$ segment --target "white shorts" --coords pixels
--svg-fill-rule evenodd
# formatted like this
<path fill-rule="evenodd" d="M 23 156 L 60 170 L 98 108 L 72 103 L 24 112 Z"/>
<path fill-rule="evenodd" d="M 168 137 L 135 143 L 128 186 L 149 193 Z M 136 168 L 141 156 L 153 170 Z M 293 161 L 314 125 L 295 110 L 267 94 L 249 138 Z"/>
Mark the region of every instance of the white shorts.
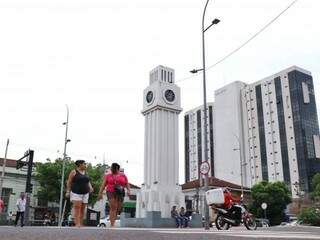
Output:
<path fill-rule="evenodd" d="M 85 194 L 78 194 L 71 192 L 70 195 L 70 201 L 81 201 L 86 204 L 88 203 L 89 195 L 89 193 Z"/>

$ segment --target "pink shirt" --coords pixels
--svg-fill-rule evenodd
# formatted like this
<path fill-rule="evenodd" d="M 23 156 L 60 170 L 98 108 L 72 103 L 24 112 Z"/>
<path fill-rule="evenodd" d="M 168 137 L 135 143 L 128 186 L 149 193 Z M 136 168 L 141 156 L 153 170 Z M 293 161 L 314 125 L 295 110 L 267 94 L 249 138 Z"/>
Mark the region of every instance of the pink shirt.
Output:
<path fill-rule="evenodd" d="M 0 213 L 3 211 L 4 207 L 4 203 L 2 199 L 0 199 Z"/>
<path fill-rule="evenodd" d="M 109 192 L 115 192 L 114 187 L 116 184 L 120 185 L 124 187 L 128 184 L 128 180 L 125 174 L 121 173 L 114 175 L 112 173 L 105 175 L 106 191 Z"/>

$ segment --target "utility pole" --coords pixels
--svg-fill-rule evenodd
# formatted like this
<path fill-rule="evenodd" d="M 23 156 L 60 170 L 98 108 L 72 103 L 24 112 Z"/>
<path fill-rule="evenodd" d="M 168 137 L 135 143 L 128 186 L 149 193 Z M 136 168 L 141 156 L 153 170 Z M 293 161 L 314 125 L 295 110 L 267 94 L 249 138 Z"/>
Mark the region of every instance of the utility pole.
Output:
<path fill-rule="evenodd" d="M 241 145 L 239 137 L 235 134 L 233 134 L 237 140 L 238 144 L 238 146 L 239 148 L 232 149 L 235 151 L 239 150 L 240 158 L 240 169 L 241 185 L 241 195 L 242 199 L 244 197 L 243 176 L 243 165 L 244 167 L 242 152 L 242 145 Z"/>
<path fill-rule="evenodd" d="M 6 164 L 7 156 L 9 141 L 9 139 L 7 139 L 5 154 L 5 156 L 3 160 L 3 167 L 1 176 L 0 187 L 0 199 L 2 199 L 2 192 L 4 179 Z"/>
<path fill-rule="evenodd" d="M 33 185 L 31 182 L 32 173 L 33 165 L 34 152 L 33 150 L 29 150 L 28 153 L 28 162 L 27 164 L 28 168 L 27 173 L 26 190 L 26 202 L 25 219 L 26 225 L 29 225 L 30 217 L 30 200 L 32 192 L 33 186 Z"/>
<path fill-rule="evenodd" d="M 204 124 L 203 128 L 204 138 L 204 158 L 202 162 L 204 162 L 208 161 L 208 141 L 207 130 L 208 126 L 207 121 L 207 106 L 206 85 L 206 74 L 205 53 L 205 33 L 208 29 L 214 25 L 218 24 L 221 21 L 218 19 L 214 19 L 211 24 L 207 27 L 205 27 L 205 15 L 207 7 L 209 0 L 206 0 L 206 3 L 203 11 L 202 20 L 202 69 L 194 69 L 190 71 L 192 73 L 196 73 L 200 71 L 203 71 L 203 97 Z M 205 230 L 209 230 L 210 226 L 209 225 L 209 206 L 205 203 L 205 199 L 204 201 L 205 223 Z M 209 177 L 207 173 L 204 178 L 204 192 L 208 191 Z"/>
<path fill-rule="evenodd" d="M 65 163 L 67 156 L 66 151 L 67 147 L 67 143 L 71 141 L 71 140 L 68 139 L 68 133 L 69 115 L 69 110 L 68 105 L 66 105 L 67 111 L 67 117 L 66 122 L 65 122 L 62 124 L 66 126 L 65 134 L 64 149 L 62 167 L 61 185 L 60 192 L 59 212 L 59 218 L 58 223 L 60 227 L 62 224 L 63 218 L 62 213 L 63 195 L 64 189 L 64 185 L 65 167 Z"/>
<path fill-rule="evenodd" d="M 33 165 L 34 151 L 29 149 L 24 155 L 23 157 L 18 160 L 17 161 L 16 169 L 18 170 L 19 169 L 25 166 L 27 166 L 27 176 L 25 192 L 26 194 L 26 202 L 25 219 L 26 225 L 29 225 L 29 221 L 30 203 L 30 197 L 32 192 L 33 186 L 33 185 L 31 182 Z M 21 161 L 26 158 L 27 158 L 27 161 Z"/>

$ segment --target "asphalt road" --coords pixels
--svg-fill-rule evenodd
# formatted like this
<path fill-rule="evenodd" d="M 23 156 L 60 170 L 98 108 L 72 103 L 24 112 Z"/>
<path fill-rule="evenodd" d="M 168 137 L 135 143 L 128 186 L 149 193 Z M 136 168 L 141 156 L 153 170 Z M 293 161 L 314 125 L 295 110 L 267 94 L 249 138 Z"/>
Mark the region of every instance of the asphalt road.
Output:
<path fill-rule="evenodd" d="M 214 229 L 207 231 L 200 229 L 148 229 L 120 228 L 116 229 L 96 228 L 91 228 L 87 227 L 80 229 L 74 228 L 42 227 L 20 227 L 4 226 L 0 228 L 0 240 L 234 240 L 251 239 L 274 240 L 278 239 L 303 240 L 315 239 L 320 240 L 320 228 L 310 227 L 283 227 L 261 228 L 256 231 L 249 231 L 241 227 L 236 228 L 226 231 L 218 231 Z"/>

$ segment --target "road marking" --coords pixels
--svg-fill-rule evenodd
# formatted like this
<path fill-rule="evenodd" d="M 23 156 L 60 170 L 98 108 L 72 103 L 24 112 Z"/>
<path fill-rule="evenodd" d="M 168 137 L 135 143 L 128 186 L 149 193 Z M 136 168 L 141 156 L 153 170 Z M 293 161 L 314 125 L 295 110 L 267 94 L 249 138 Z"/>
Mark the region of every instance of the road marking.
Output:
<path fill-rule="evenodd" d="M 259 231 L 184 231 L 164 230 L 159 230 L 155 231 L 151 231 L 156 233 L 175 234 L 187 234 L 185 233 L 194 234 L 205 234 L 218 235 L 225 236 L 242 237 L 259 239 L 266 238 L 290 239 L 320 239 L 319 235 L 315 233 L 305 232 L 281 232 Z"/>

